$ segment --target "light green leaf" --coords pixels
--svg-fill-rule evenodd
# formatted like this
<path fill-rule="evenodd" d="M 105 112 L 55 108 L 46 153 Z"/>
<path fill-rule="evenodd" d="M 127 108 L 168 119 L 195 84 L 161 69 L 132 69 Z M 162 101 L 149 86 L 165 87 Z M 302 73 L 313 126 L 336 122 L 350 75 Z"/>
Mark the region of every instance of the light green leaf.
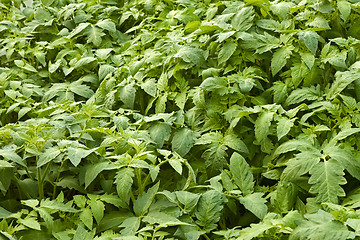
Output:
<path fill-rule="evenodd" d="M 360 78 L 360 73 L 357 71 L 347 71 L 343 72 L 337 71 L 335 74 L 335 80 L 332 84 L 326 96 L 328 99 L 332 100 L 350 84 L 354 81 Z"/>
<path fill-rule="evenodd" d="M 148 79 L 143 83 L 141 84 L 141 88 L 148 94 L 153 97 L 156 97 L 157 93 L 157 87 L 156 83 L 154 79 Z"/>
<path fill-rule="evenodd" d="M 290 58 L 293 48 L 294 47 L 282 47 L 278 49 L 277 49 L 273 56 L 271 60 L 271 65 L 272 75 L 275 76 L 286 64 L 288 58 Z"/>
<path fill-rule="evenodd" d="M 335 217 L 333 215 L 322 210 L 320 210 L 313 214 L 306 214 L 305 216 L 308 220 L 299 221 L 300 223 L 294 230 L 291 234 L 289 239 L 292 240 L 322 239 L 343 240 L 348 239 L 352 239 L 355 237 L 355 233 L 350 231 L 342 222 L 335 220 Z"/>
<path fill-rule="evenodd" d="M 41 231 L 41 227 L 39 223 L 35 218 L 29 217 L 28 218 L 22 219 L 18 219 L 18 222 L 29 228 L 37 230 Z"/>
<path fill-rule="evenodd" d="M 321 154 L 319 151 L 305 151 L 298 154 L 296 154 L 295 158 L 291 159 L 286 163 L 286 167 L 281 175 L 281 179 L 286 181 L 290 181 L 296 179 L 301 176 L 307 173 L 313 168 L 320 162 Z"/>
<path fill-rule="evenodd" d="M 157 224 L 159 224 L 160 227 L 177 226 L 182 225 L 190 225 L 190 224 L 183 222 L 172 216 L 162 212 L 160 212 L 150 211 L 143 219 L 143 221 L 148 223 L 152 225 Z"/>
<path fill-rule="evenodd" d="M 157 147 L 161 149 L 164 144 L 164 140 L 165 141 L 169 140 L 171 133 L 171 128 L 169 124 L 164 122 L 158 122 L 150 127 L 148 130 L 151 137 L 154 141 Z"/>
<path fill-rule="evenodd" d="M 349 17 L 351 13 L 351 9 L 352 9 L 351 3 L 345 0 L 340 0 L 342 1 L 337 1 L 337 6 L 340 13 L 340 17 L 344 20 L 345 23 L 346 21 Z"/>
<path fill-rule="evenodd" d="M 201 195 L 199 202 L 195 211 L 195 215 L 198 220 L 197 219 L 197 224 L 198 224 L 203 227 L 203 229 L 208 231 L 212 230 L 216 228 L 216 223 L 220 220 L 221 212 L 223 208 L 223 204 L 222 195 L 221 193 L 215 190 L 210 190 Z"/>
<path fill-rule="evenodd" d="M 286 103 L 287 105 L 298 104 L 303 102 L 306 100 L 311 101 L 318 100 L 322 97 L 321 96 L 320 88 L 310 87 L 301 87 L 303 88 L 294 89 L 296 90 L 292 91 L 288 98 L 286 99 Z"/>
<path fill-rule="evenodd" d="M 252 172 L 251 172 L 249 164 L 246 161 L 241 155 L 235 152 L 231 155 L 230 162 L 230 171 L 233 177 L 236 184 L 240 189 L 244 195 L 248 195 L 254 191 L 254 181 Z"/>
<path fill-rule="evenodd" d="M 12 215 L 12 213 L 8 211 L 4 208 L 0 206 L 0 219 L 6 218 Z"/>
<path fill-rule="evenodd" d="M 194 209 L 198 202 L 200 198 L 200 195 L 198 194 L 193 193 L 185 191 L 176 191 L 175 193 L 178 200 L 184 207 L 183 206 L 183 210 L 185 213 L 189 213 Z"/>
<path fill-rule="evenodd" d="M 125 236 L 129 236 L 134 235 L 139 228 L 140 227 L 141 219 L 140 217 L 127 217 L 119 227 L 124 228 L 124 229 L 120 231 L 121 235 Z"/>
<path fill-rule="evenodd" d="M 262 197 L 264 193 L 256 192 L 245 196 L 246 197 L 240 197 L 239 199 L 240 203 L 244 205 L 245 208 L 254 214 L 254 215 L 260 219 L 263 219 L 267 213 L 268 208 L 266 204 L 264 203 L 268 202 Z"/>
<path fill-rule="evenodd" d="M 248 149 L 245 143 L 236 135 L 232 133 L 228 134 L 226 134 L 224 138 L 224 144 L 229 147 L 239 152 L 248 153 L 249 153 Z"/>
<path fill-rule="evenodd" d="M 323 162 L 318 162 L 314 167 L 310 169 L 311 176 L 308 183 L 312 185 L 309 192 L 316 194 L 315 198 L 318 203 L 327 202 L 338 204 L 338 197 L 345 197 L 345 192 L 340 185 L 344 185 L 348 181 L 342 176 L 344 175 L 343 168 L 335 159 L 331 159 Z"/>
<path fill-rule="evenodd" d="M 205 67 L 207 65 L 205 59 L 204 53 L 201 49 L 193 47 L 184 46 L 180 48 L 180 49 L 175 56 L 180 58 L 189 63 L 193 63 L 201 67 Z"/>
<path fill-rule="evenodd" d="M 116 168 L 107 162 L 97 162 L 99 163 L 91 164 L 86 171 L 85 176 L 85 188 L 87 188 L 95 179 L 98 175 L 100 173 L 105 170 L 108 170 Z"/>
<path fill-rule="evenodd" d="M 253 7 L 252 6 L 250 7 L 244 7 L 239 10 L 233 17 L 231 23 L 232 26 L 238 31 L 246 31 L 252 26 L 254 17 L 255 16 Z"/>
<path fill-rule="evenodd" d="M 92 43 L 97 47 L 99 47 L 102 42 L 102 38 L 105 34 L 101 29 L 93 25 L 91 25 L 91 27 L 86 29 L 84 33 L 86 36 L 87 34 L 87 43 Z"/>
<path fill-rule="evenodd" d="M 81 161 L 81 159 L 86 157 L 94 151 L 92 150 L 88 150 L 81 148 L 68 147 L 67 150 L 69 159 L 72 164 L 76 167 Z"/>
<path fill-rule="evenodd" d="M 106 64 L 105 65 L 101 65 L 99 68 L 99 74 L 98 72 L 99 78 L 100 81 L 104 79 L 107 75 L 115 71 L 115 68 L 113 66 Z"/>
<path fill-rule="evenodd" d="M 26 165 L 23 161 L 23 160 L 14 150 L 8 149 L 0 149 L 0 156 L 4 157 L 4 159 L 12 161 L 24 167 L 26 167 Z"/>
<path fill-rule="evenodd" d="M 75 66 L 74 64 L 74 69 L 82 67 L 86 65 L 95 61 L 96 61 L 96 58 L 92 57 L 84 57 L 82 58 L 76 62 Z"/>
<path fill-rule="evenodd" d="M 181 129 L 177 131 L 176 131 L 174 135 L 171 144 L 172 142 L 172 151 L 178 152 L 177 153 L 181 156 L 185 156 L 190 150 L 194 144 L 195 142 L 195 133 L 190 129 L 186 127 L 185 127 Z"/>
<path fill-rule="evenodd" d="M 225 43 L 219 52 L 218 57 L 218 59 L 219 65 L 226 62 L 233 54 L 235 51 L 237 47 L 237 43 L 234 42 L 236 41 L 230 40 Z"/>
<path fill-rule="evenodd" d="M 122 207 L 124 207 L 128 206 L 131 194 L 131 188 L 133 183 L 134 171 L 132 168 L 123 168 L 118 171 L 115 182 L 116 184 L 116 188 L 118 195 L 122 202 Z"/>
<path fill-rule="evenodd" d="M 104 216 L 105 207 L 104 203 L 99 200 L 95 199 L 92 199 L 89 203 L 90 209 L 91 207 L 91 212 L 92 212 L 95 219 L 98 225 Z"/>
<path fill-rule="evenodd" d="M 89 232 L 87 232 L 81 224 L 79 225 L 78 226 L 74 235 L 73 240 L 91 240 L 93 239 Z"/>
<path fill-rule="evenodd" d="M 289 133 L 289 132 L 294 125 L 294 120 L 296 119 L 290 119 L 283 117 L 281 117 L 278 121 L 277 130 L 277 134 L 278 140 L 279 140 Z"/>
<path fill-rule="evenodd" d="M 105 20 L 100 20 L 100 21 L 96 23 L 96 27 L 97 26 L 103 29 L 108 30 L 108 31 L 113 33 L 116 32 L 116 26 L 114 22 L 112 20 L 108 19 L 103 19 Z"/>
<path fill-rule="evenodd" d="M 256 121 L 255 122 L 255 137 L 258 142 L 261 143 L 266 139 L 270 131 L 271 122 L 273 119 L 274 112 L 262 112 L 258 117 Z"/>
<path fill-rule="evenodd" d="M 313 66 L 315 62 L 315 56 L 313 54 L 306 52 L 304 53 L 300 53 L 301 58 L 302 60 L 306 65 L 310 70 Z"/>
<path fill-rule="evenodd" d="M 318 47 L 318 40 L 320 37 L 316 32 L 312 31 L 303 31 L 298 34 L 299 36 L 299 40 L 303 41 L 304 42 L 306 47 L 315 55 Z"/>
<path fill-rule="evenodd" d="M 91 230 L 93 227 L 93 216 L 92 211 L 88 208 L 83 208 L 79 216 L 80 219 L 89 230 Z"/>
<path fill-rule="evenodd" d="M 132 84 L 129 84 L 124 87 L 120 88 L 119 92 L 119 96 L 122 102 L 128 107 L 133 108 L 134 106 L 136 91 L 136 90 Z"/>
<path fill-rule="evenodd" d="M 55 147 L 51 147 L 47 149 L 42 153 L 40 155 L 38 162 L 37 161 L 37 166 L 38 168 L 48 163 L 54 159 L 58 156 L 60 155 L 61 151 L 56 145 Z"/>
<path fill-rule="evenodd" d="M 138 216 L 143 216 L 148 210 L 154 198 L 157 193 L 160 183 L 160 181 L 153 186 L 150 188 L 149 188 L 147 192 L 140 195 L 134 202 L 133 210 L 137 217 Z"/>
<path fill-rule="evenodd" d="M 181 175 L 182 173 L 182 162 L 178 159 L 174 158 L 176 159 L 169 159 L 169 163 L 174 170 Z"/>
<path fill-rule="evenodd" d="M 83 31 L 85 29 L 91 24 L 87 23 L 80 23 L 75 29 L 71 31 L 69 35 L 68 34 L 67 38 L 72 38 L 76 35 Z"/>
<path fill-rule="evenodd" d="M 12 180 L 14 175 L 14 168 L 11 164 L 6 161 L 0 160 L 0 190 L 4 192 L 6 192 L 10 186 Z"/>

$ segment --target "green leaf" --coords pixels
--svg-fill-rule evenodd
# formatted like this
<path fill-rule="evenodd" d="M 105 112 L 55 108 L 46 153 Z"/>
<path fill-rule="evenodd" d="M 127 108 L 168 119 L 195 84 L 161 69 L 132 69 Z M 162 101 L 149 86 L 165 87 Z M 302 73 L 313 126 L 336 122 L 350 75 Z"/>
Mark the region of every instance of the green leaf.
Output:
<path fill-rule="evenodd" d="M 157 93 L 157 87 L 156 83 L 154 79 L 148 79 L 143 83 L 141 84 L 141 88 L 148 94 L 153 97 L 156 97 Z"/>
<path fill-rule="evenodd" d="M 8 149 L 0 149 L 0 156 L 3 156 L 4 158 L 4 159 L 12 161 L 24 167 L 26 167 L 26 165 L 23 161 L 23 160 L 14 150 Z"/>
<path fill-rule="evenodd" d="M 73 38 L 73 37 L 81 32 L 87 28 L 90 24 L 88 23 L 80 23 L 75 29 L 70 32 L 70 34 L 66 37 L 69 38 Z"/>
<path fill-rule="evenodd" d="M 290 119 L 283 117 L 281 117 L 278 121 L 277 129 L 277 133 L 278 139 L 279 140 L 289 133 L 289 132 L 294 125 L 294 120 L 296 119 Z"/>
<path fill-rule="evenodd" d="M 263 219 L 267 213 L 268 208 L 266 204 L 264 203 L 268 202 L 263 198 L 262 199 L 263 193 L 257 192 L 256 192 L 245 196 L 246 197 L 240 197 L 239 199 L 240 203 L 244 205 L 245 208 L 251 212 L 257 217 L 260 219 Z"/>
<path fill-rule="evenodd" d="M 98 76 L 99 74 L 99 79 L 100 81 L 104 79 L 107 75 L 115 71 L 115 68 L 113 66 L 106 64 L 99 66 L 99 71 Z"/>
<path fill-rule="evenodd" d="M 230 171 L 233 177 L 236 184 L 240 189 L 244 195 L 246 195 L 251 194 L 254 190 L 254 181 L 252 172 L 251 172 L 249 164 L 246 161 L 241 155 L 235 152 L 231 155 L 230 162 Z"/>
<path fill-rule="evenodd" d="M 85 188 L 87 188 L 95 179 L 98 175 L 100 173 L 105 170 L 115 169 L 113 168 L 115 167 L 111 165 L 107 162 L 99 162 L 94 164 L 93 164 L 88 167 L 85 174 Z"/>
<path fill-rule="evenodd" d="M 72 164 L 76 167 L 81 161 L 81 159 L 86 157 L 94 151 L 92 150 L 88 150 L 81 148 L 68 147 L 67 150 L 69 159 Z"/>
<path fill-rule="evenodd" d="M 299 40 L 304 42 L 306 47 L 314 54 L 312 55 L 316 55 L 316 53 L 318 46 L 318 38 L 320 38 L 320 37 L 316 32 L 312 31 L 303 31 L 298 34 L 299 36 Z"/>
<path fill-rule="evenodd" d="M 95 199 L 92 199 L 89 203 L 90 209 L 91 207 L 91 212 L 92 212 L 95 219 L 98 225 L 104 216 L 105 207 L 104 203 L 99 200 Z"/>
<path fill-rule="evenodd" d="M 99 47 L 102 42 L 102 38 L 105 34 L 101 29 L 93 25 L 91 25 L 91 27 L 86 29 L 84 33 L 86 36 L 87 34 L 87 43 L 92 43 L 97 47 Z"/>
<path fill-rule="evenodd" d="M 342 20 L 344 20 L 345 23 L 349 17 L 351 13 L 351 9 L 352 9 L 351 3 L 347 2 L 349 1 L 342 0 L 341 1 L 337 1 L 337 6 L 340 13 L 340 16 Z"/>
<path fill-rule="evenodd" d="M 239 152 L 242 152 L 248 154 L 249 152 L 249 151 L 245 143 L 236 135 L 232 133 L 228 134 L 226 134 L 224 138 L 224 144 L 229 147 Z"/>
<path fill-rule="evenodd" d="M 92 57 L 84 57 L 82 58 L 76 62 L 75 66 L 74 64 L 74 69 L 82 67 L 86 65 L 95 61 L 96 61 L 96 58 Z M 78 82 L 73 82 L 76 83 L 80 83 Z"/>
<path fill-rule="evenodd" d="M 190 225 L 190 224 L 183 222 L 182 222 L 173 216 L 167 214 L 162 212 L 152 211 L 151 210 L 143 219 L 143 221 L 152 225 L 157 224 L 159 224 L 160 227 L 177 226 L 182 225 Z"/>
<path fill-rule="evenodd" d="M 286 99 L 286 103 L 287 105 L 298 104 L 305 101 L 305 100 L 312 101 L 317 100 L 321 98 L 321 95 L 320 88 L 310 87 L 311 88 L 305 87 L 301 87 L 303 88 L 294 89 L 296 90 L 292 91 L 288 98 Z"/>
<path fill-rule="evenodd" d="M 291 159 L 286 163 L 286 167 L 283 172 L 280 179 L 284 180 L 289 181 L 297 178 L 307 173 L 317 165 L 320 161 L 321 156 L 320 152 L 304 151 L 304 152 L 297 154 L 296 154 L 295 158 Z"/>
<path fill-rule="evenodd" d="M 12 213 L 8 211 L 4 208 L 0 206 L 0 219 L 6 218 L 12 215 Z"/>
<path fill-rule="evenodd" d="M 28 217 L 24 219 L 18 219 L 18 222 L 29 228 L 37 230 L 41 231 L 41 227 L 39 223 L 36 219 L 31 217 Z"/>
<path fill-rule="evenodd" d="M 136 91 L 136 90 L 132 84 L 129 84 L 124 87 L 120 88 L 119 92 L 119 96 L 122 102 L 128 107 L 133 108 L 134 106 Z"/>
<path fill-rule="evenodd" d="M 89 232 L 87 232 L 81 224 L 79 225 L 78 226 L 74 235 L 73 240 L 89 240 L 93 239 Z"/>
<path fill-rule="evenodd" d="M 156 144 L 157 147 L 161 149 L 164 144 L 164 142 L 169 140 L 171 133 L 171 128 L 169 124 L 167 123 L 162 122 L 158 122 L 150 127 L 148 130 L 152 139 L 153 139 Z"/>
<path fill-rule="evenodd" d="M 93 227 L 93 216 L 92 211 L 88 208 L 83 208 L 79 216 L 80 219 L 89 230 L 91 230 Z"/>
<path fill-rule="evenodd" d="M 14 167 L 9 163 L 5 161 L 1 160 L 0 161 L 0 190 L 4 192 L 6 192 L 10 186 L 12 180 L 14 175 Z"/>
<path fill-rule="evenodd" d="M 42 153 L 40 155 L 38 162 L 37 161 L 37 166 L 38 168 L 48 163 L 60 155 L 61 151 L 57 146 L 55 147 L 51 147 L 47 149 Z"/>
<path fill-rule="evenodd" d="M 225 93 L 226 91 L 228 82 L 223 78 L 219 77 L 210 77 L 206 79 L 201 83 L 200 87 L 208 91 L 215 91 L 213 92 Z M 224 94 L 220 94 L 222 95 Z"/>
<path fill-rule="evenodd" d="M 314 167 L 310 169 L 311 176 L 309 180 L 309 184 L 313 184 L 312 185 L 309 191 L 311 193 L 317 194 L 315 198 L 317 202 L 321 203 L 324 202 L 328 202 L 338 204 L 338 197 L 345 197 L 345 192 L 340 185 L 346 184 L 346 179 L 342 176 L 344 175 L 343 168 L 335 159 L 331 159 L 323 162 L 318 162 Z"/>
<path fill-rule="evenodd" d="M 300 53 L 301 58 L 302 60 L 306 65 L 310 70 L 313 66 L 315 62 L 315 56 L 313 54 L 306 52 L 304 53 Z"/>
<path fill-rule="evenodd" d="M 140 195 L 134 202 L 134 207 L 133 205 L 134 212 L 136 215 L 137 216 L 144 216 L 148 210 L 154 198 L 157 193 L 159 187 L 160 181 L 153 186 L 150 188 L 149 188 L 147 192 Z"/>
<path fill-rule="evenodd" d="M 181 47 L 175 56 L 178 57 L 179 57 L 184 61 L 189 63 L 193 63 L 201 67 L 205 67 L 207 65 L 205 59 L 203 50 L 202 50 L 198 48 L 186 46 L 182 46 L 184 47 Z"/>
<path fill-rule="evenodd" d="M 275 76 L 286 64 L 288 58 L 290 58 L 293 48 L 294 47 L 282 47 L 278 49 L 277 49 L 273 56 L 271 60 L 271 67 L 272 75 Z"/>
<path fill-rule="evenodd" d="M 122 202 L 122 207 L 124 207 L 124 208 L 129 205 L 130 198 L 131 194 L 131 188 L 133 183 L 134 171 L 132 168 L 123 168 L 118 171 L 115 182 L 116 184 L 116 189 L 119 197 Z"/>
<path fill-rule="evenodd" d="M 108 19 L 103 19 L 105 20 L 101 20 L 96 23 L 96 27 L 97 26 L 103 29 L 107 30 L 112 33 L 116 32 L 116 26 L 114 22 L 112 20 Z"/>
<path fill-rule="evenodd" d="M 327 93 L 326 97 L 331 100 L 333 99 L 341 92 L 350 84 L 354 81 L 360 78 L 360 73 L 357 71 L 347 71 L 343 72 L 337 71 L 335 74 L 335 81 L 332 83 L 331 87 Z"/>
<path fill-rule="evenodd" d="M 270 132 L 271 120 L 272 122 L 273 118 L 274 112 L 262 112 L 258 117 L 256 121 L 255 122 L 255 136 L 256 140 L 260 143 L 264 142 Z"/>
<path fill-rule="evenodd" d="M 223 204 L 222 195 L 221 193 L 215 190 L 210 190 L 201 195 L 199 202 L 195 211 L 195 215 L 198 220 L 197 219 L 197 224 L 198 224 L 203 227 L 204 230 L 209 231 L 210 231 L 216 228 L 216 223 L 220 220 L 221 212 L 223 208 Z"/>
<path fill-rule="evenodd" d="M 337 221 L 333 215 L 322 210 L 320 210 L 313 214 L 306 214 L 305 217 L 309 220 L 305 221 L 306 220 L 301 221 L 299 225 L 294 230 L 291 234 L 289 239 L 292 240 L 321 239 L 343 240 L 346 239 L 353 239 L 355 236 L 354 232 L 349 231 L 349 230 L 344 224 L 339 221 Z"/>
<path fill-rule="evenodd" d="M 219 52 L 218 57 L 218 59 L 219 65 L 226 62 L 234 53 L 237 47 L 237 43 L 236 43 L 232 40 L 230 40 L 225 43 Z"/>
<path fill-rule="evenodd" d="M 185 213 L 189 213 L 194 209 L 198 202 L 200 198 L 200 195 L 198 194 L 193 193 L 185 191 L 177 191 L 175 192 L 177 200 L 183 205 L 183 210 Z"/>
<path fill-rule="evenodd" d="M 172 140 L 172 151 L 178 152 L 177 153 L 181 156 L 185 156 L 190 150 L 194 144 L 195 142 L 195 133 L 190 129 L 186 127 L 185 127 L 175 132 L 175 133 Z"/>
<path fill-rule="evenodd" d="M 252 6 L 250 7 L 243 7 L 234 15 L 232 19 L 231 24 L 237 31 L 247 31 L 252 25 L 255 14 L 255 12 Z"/>
<path fill-rule="evenodd" d="M 140 217 L 129 217 L 128 219 L 127 217 L 119 227 L 125 228 L 124 229 L 120 231 L 121 235 L 125 236 L 129 236 L 134 235 L 139 228 L 140 227 L 141 219 Z"/>

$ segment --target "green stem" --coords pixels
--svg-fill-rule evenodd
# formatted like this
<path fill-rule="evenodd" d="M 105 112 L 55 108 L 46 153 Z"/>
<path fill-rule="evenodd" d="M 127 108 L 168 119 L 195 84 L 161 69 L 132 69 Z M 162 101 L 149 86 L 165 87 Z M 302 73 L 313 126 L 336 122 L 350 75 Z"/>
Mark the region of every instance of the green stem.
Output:
<path fill-rule="evenodd" d="M 41 169 L 39 168 L 37 168 L 38 182 L 38 187 L 39 201 L 41 201 L 42 200 L 44 196 L 43 189 L 43 185 L 41 179 Z"/>
<path fill-rule="evenodd" d="M 62 161 L 59 169 L 57 175 L 56 179 L 54 183 L 53 192 L 53 199 L 55 199 L 57 187 L 56 183 L 57 183 L 60 177 L 62 167 L 64 163 L 64 161 Z"/>
<path fill-rule="evenodd" d="M 139 195 L 142 194 L 143 190 L 143 186 L 141 176 L 141 169 L 139 168 L 137 168 L 136 171 L 137 182 L 138 182 Z"/>

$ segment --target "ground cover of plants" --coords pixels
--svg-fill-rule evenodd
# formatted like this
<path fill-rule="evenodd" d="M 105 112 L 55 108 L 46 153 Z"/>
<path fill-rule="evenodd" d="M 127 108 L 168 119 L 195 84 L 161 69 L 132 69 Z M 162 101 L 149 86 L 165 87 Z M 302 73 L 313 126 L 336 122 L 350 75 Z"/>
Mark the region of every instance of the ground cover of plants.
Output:
<path fill-rule="evenodd" d="M 299 0 L 287 1 L 247 0 L 243 1 L 189 0 L 1 0 L 0 8 L 0 240 L 34 239 L 81 240 L 129 240 L 172 239 L 195 240 L 224 239 L 292 239 L 333 240 L 360 239 L 360 50 L 360 3 L 356 0 Z"/>

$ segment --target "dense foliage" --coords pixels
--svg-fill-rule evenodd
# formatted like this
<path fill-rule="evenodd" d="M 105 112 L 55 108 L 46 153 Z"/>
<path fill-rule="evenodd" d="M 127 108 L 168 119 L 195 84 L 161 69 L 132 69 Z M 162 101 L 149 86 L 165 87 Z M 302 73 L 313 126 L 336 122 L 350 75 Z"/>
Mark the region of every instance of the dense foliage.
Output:
<path fill-rule="evenodd" d="M 360 3 L 356 0 L 301 0 L 283 1 L 251 0 L 237 1 L 197 0 L 1 0 L 0 8 L 0 239 L 110 240 L 165 239 L 298 239 L 331 240 L 360 239 L 360 102 Z"/>

